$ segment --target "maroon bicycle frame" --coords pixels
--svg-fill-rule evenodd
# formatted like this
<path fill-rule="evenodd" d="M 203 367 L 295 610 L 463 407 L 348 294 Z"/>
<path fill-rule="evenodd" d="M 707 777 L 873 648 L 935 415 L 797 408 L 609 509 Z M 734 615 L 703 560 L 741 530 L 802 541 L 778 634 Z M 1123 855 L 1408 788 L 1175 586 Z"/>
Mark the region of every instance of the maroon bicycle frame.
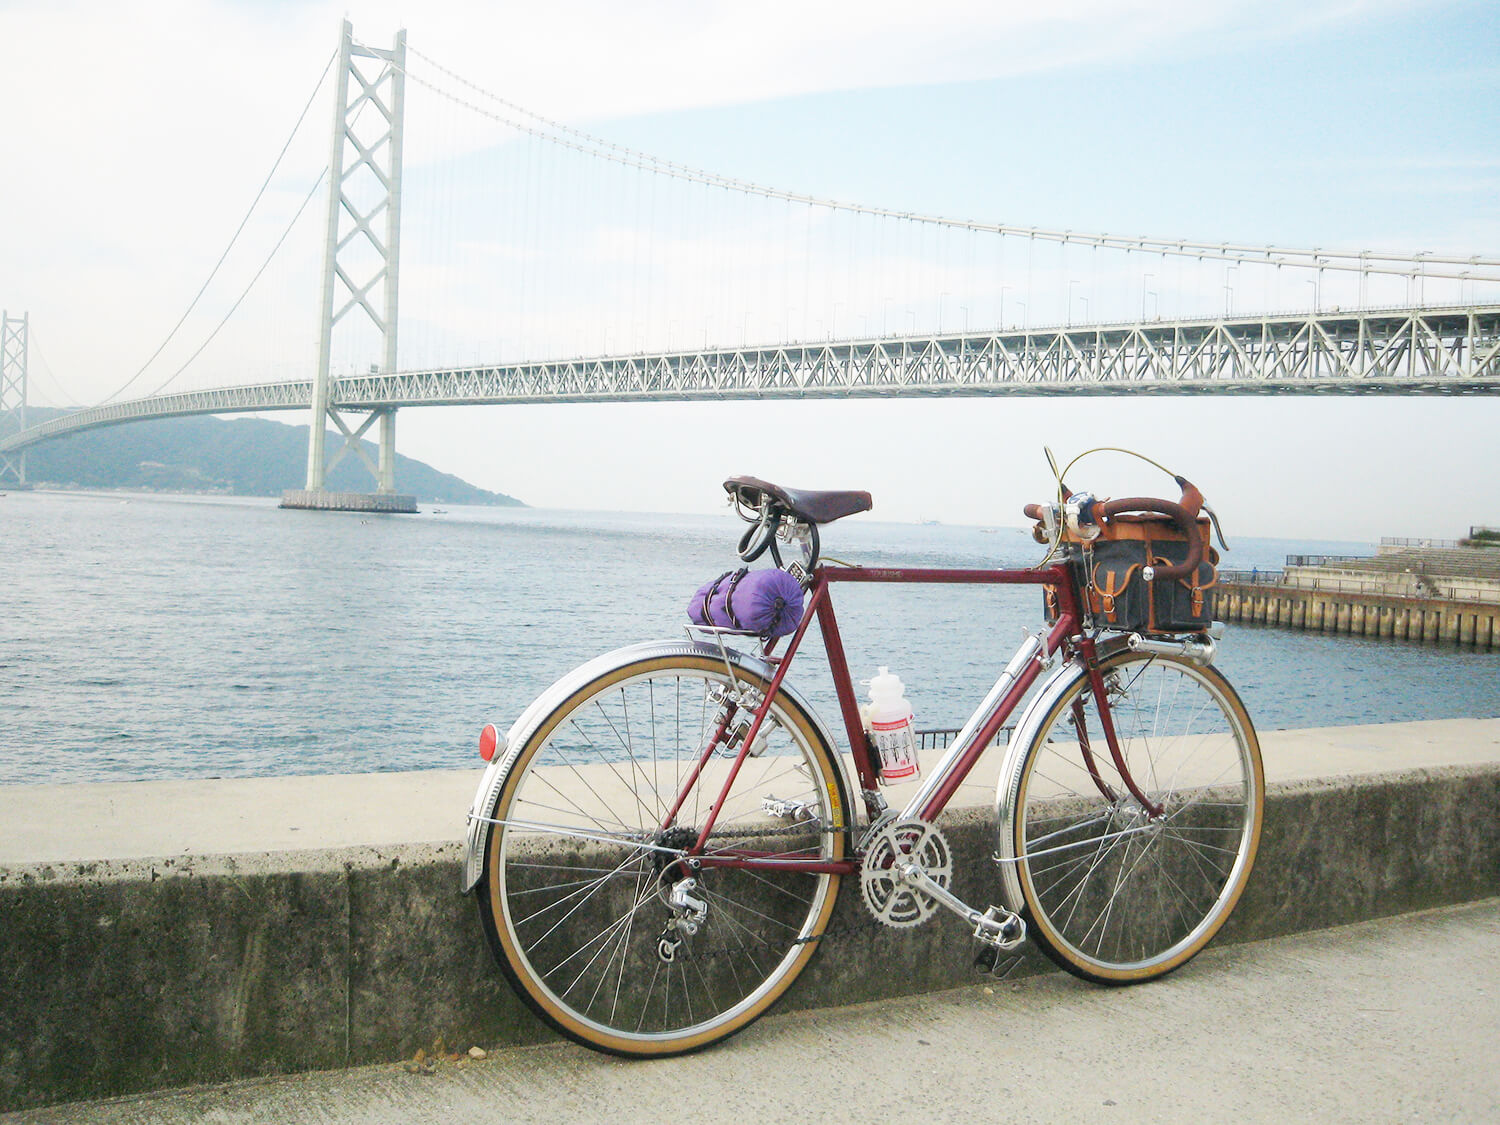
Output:
<path fill-rule="evenodd" d="M 1051 587 L 1056 597 L 1057 617 L 1046 634 L 1040 635 L 1004 693 L 954 759 L 946 756 L 904 813 L 930 822 L 938 816 L 1050 661 L 1046 658 L 1065 648 L 1081 656 L 1089 670 L 1092 690 L 1111 757 L 1131 794 L 1148 810 L 1159 811 L 1139 790 L 1126 767 L 1116 738 L 1094 639 L 1085 634 L 1077 584 L 1071 567 L 1062 563 L 1034 569 L 994 570 L 916 568 L 816 567 L 807 608 L 783 655 L 767 658 L 777 668 L 690 854 L 702 867 L 764 867 L 847 874 L 858 870 L 858 857 L 834 861 L 806 860 L 743 849 L 707 850 L 708 839 L 723 804 L 814 618 L 818 621 L 861 791 L 870 817 L 877 815 L 878 778 L 864 730 L 831 597 L 831 585 L 840 582 L 942 584 L 1025 585 Z M 729 726 L 727 714 L 678 798 L 679 806 Z M 1085 732 L 1080 728 L 1082 751 L 1095 783 L 1108 800 L 1114 797 L 1093 766 Z M 677 811 L 674 806 L 661 827 L 669 827 Z"/>

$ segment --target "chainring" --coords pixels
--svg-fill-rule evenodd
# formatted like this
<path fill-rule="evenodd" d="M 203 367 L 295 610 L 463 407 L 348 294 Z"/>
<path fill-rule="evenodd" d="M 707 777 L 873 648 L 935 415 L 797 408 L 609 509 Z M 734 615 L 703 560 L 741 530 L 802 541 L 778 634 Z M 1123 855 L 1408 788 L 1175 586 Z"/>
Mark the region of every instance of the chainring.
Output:
<path fill-rule="evenodd" d="M 907 885 L 897 872 L 897 863 L 915 863 L 943 889 L 949 888 L 952 872 L 951 850 L 945 837 L 936 827 L 922 820 L 893 818 L 872 827 L 862 842 L 864 853 L 860 874 L 861 895 L 865 906 L 878 921 L 893 928 L 911 927 L 926 921 L 937 909 L 939 904 L 921 891 Z"/>

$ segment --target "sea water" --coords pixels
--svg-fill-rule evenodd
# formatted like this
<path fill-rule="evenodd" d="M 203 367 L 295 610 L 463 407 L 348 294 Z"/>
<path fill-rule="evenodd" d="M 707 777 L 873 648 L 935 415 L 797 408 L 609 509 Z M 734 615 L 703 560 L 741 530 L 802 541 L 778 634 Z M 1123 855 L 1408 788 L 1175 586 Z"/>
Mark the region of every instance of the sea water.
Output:
<path fill-rule="evenodd" d="M 703 581 L 739 564 L 733 550 L 743 526 L 732 515 L 670 516 L 459 507 L 408 516 L 283 511 L 266 499 L 13 491 L 0 500 L 0 783 L 243 776 L 426 769 L 476 765 L 475 736 L 485 721 L 505 727 L 551 681 L 599 652 L 642 640 L 683 637 L 687 600 Z M 1500 653 L 1231 625 L 1218 660 L 1262 729 L 1500 715 Z M 836 586 L 835 606 L 853 676 L 867 679 L 883 664 L 903 679 L 920 727 L 959 727 L 1042 612 L 1037 587 Z M 875 566 L 1025 567 L 1040 561 L 1042 549 L 1000 513 L 995 528 L 888 524 L 862 514 L 824 528 L 824 556 Z M 1277 570 L 1287 553 L 1366 553 L 1368 544 L 1233 539 L 1223 566 Z M 791 677 L 837 730 L 838 712 L 815 630 Z"/>

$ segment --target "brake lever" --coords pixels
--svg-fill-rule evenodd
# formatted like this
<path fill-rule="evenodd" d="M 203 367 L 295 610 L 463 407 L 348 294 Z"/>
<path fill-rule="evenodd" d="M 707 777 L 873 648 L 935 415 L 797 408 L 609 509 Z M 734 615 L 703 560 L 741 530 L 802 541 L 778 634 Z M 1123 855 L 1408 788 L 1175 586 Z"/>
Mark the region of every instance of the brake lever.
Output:
<path fill-rule="evenodd" d="M 1085 542 L 1091 542 L 1099 536 L 1102 530 L 1092 513 L 1097 500 L 1091 493 L 1081 492 L 1070 495 L 1063 506 L 1063 515 L 1068 531 Z"/>

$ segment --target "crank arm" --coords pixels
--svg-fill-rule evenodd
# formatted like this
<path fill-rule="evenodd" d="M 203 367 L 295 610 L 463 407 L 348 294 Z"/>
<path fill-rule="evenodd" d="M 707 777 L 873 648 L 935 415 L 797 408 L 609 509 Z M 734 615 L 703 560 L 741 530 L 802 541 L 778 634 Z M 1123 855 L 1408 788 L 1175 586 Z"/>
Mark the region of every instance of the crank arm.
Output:
<path fill-rule="evenodd" d="M 1004 951 L 1013 950 L 1025 940 L 1025 923 L 1019 916 L 1009 911 L 994 907 L 982 912 L 971 907 L 928 875 L 920 866 L 914 863 L 897 864 L 897 873 L 904 884 L 924 894 L 961 917 L 974 928 L 974 937 L 985 945 Z"/>

